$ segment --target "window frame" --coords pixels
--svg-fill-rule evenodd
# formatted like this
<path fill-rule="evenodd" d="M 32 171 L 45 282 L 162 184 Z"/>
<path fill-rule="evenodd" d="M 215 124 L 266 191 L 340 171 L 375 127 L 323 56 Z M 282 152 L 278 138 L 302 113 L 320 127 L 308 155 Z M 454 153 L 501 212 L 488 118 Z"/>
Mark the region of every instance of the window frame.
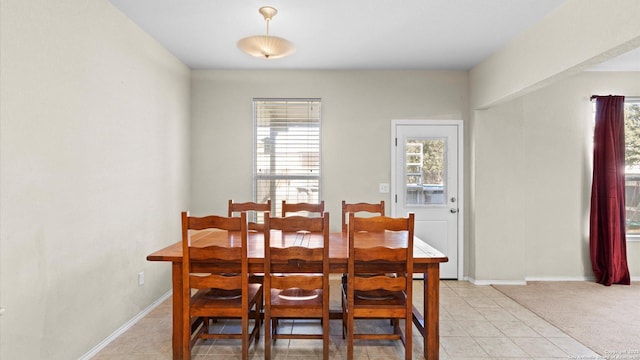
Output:
<path fill-rule="evenodd" d="M 317 195 L 310 194 L 308 198 L 297 198 L 291 199 L 287 194 L 283 200 L 295 202 L 316 202 L 314 201 L 306 201 L 312 198 L 316 198 L 318 202 L 322 199 L 322 100 L 319 98 L 254 98 L 252 101 L 253 108 L 252 171 L 253 201 L 258 202 L 263 202 L 263 198 L 258 199 L 261 194 L 259 182 L 267 180 L 279 180 L 286 181 L 288 185 L 292 181 L 306 182 L 304 181 L 317 182 L 317 191 L 313 191 Z M 309 153 L 308 158 L 312 159 L 317 157 L 317 174 L 306 174 L 298 173 L 292 174 L 264 173 L 260 174 L 259 167 L 259 156 L 258 152 L 260 147 L 259 130 L 259 112 L 261 106 L 273 105 L 286 107 L 286 103 L 291 103 L 292 107 L 305 105 L 300 103 L 307 103 L 307 106 L 317 106 L 317 118 L 310 115 L 307 119 L 311 125 L 308 127 L 311 129 L 317 125 L 317 155 Z M 270 212 L 276 216 L 280 216 L 281 212 L 281 203 L 282 197 L 279 197 L 278 192 L 275 194 L 268 192 L 268 196 L 271 200 L 272 208 Z M 310 149 L 315 146 L 309 146 Z"/>
<path fill-rule="evenodd" d="M 627 213 L 629 207 L 625 205 L 625 233 L 627 242 L 640 242 L 640 233 L 629 233 L 627 230 L 626 219 L 628 218 Z M 625 109 L 624 113 L 625 121 L 626 123 L 627 115 L 627 106 L 631 104 L 636 104 L 640 105 L 640 98 L 632 97 L 625 97 L 624 105 Z M 625 163 L 625 204 L 628 197 L 627 190 L 627 176 L 634 175 L 632 176 L 640 177 L 640 172 L 630 173 L 627 172 L 628 169 Z M 626 142 L 625 144 L 625 154 L 626 152 Z M 637 167 L 640 168 L 640 165 Z"/>

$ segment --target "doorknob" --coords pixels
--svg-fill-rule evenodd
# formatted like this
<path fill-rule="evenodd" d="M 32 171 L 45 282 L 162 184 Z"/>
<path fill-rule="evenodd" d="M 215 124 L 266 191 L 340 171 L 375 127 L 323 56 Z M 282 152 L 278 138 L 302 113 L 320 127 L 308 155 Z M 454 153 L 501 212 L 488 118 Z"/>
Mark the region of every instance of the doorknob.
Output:
<path fill-rule="evenodd" d="M 451 208 L 450 211 L 452 213 L 457 213 L 459 209 L 455 208 Z"/>

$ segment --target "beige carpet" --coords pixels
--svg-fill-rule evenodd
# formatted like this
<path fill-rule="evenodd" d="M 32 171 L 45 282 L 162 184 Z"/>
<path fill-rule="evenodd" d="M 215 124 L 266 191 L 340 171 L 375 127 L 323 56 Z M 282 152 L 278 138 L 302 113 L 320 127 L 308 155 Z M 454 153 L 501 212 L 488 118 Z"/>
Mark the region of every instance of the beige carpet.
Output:
<path fill-rule="evenodd" d="M 515 286 L 497 285 L 493 287 L 540 316 L 589 348 L 606 358 L 613 359 L 640 359 L 640 282 L 633 282 L 631 286 L 616 285 L 608 287 L 591 282 L 530 282 L 525 286 Z"/>

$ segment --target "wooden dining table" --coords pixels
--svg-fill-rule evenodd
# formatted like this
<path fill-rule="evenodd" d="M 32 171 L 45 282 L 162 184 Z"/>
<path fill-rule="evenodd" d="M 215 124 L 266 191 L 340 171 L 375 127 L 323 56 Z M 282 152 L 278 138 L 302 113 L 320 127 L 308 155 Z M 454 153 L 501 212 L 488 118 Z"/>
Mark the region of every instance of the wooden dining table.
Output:
<path fill-rule="evenodd" d="M 414 243 L 413 261 L 415 274 L 424 274 L 423 314 L 414 305 L 413 312 L 413 322 L 424 339 L 424 357 L 428 360 L 437 360 L 439 356 L 439 270 L 440 263 L 449 261 L 446 256 L 415 236 Z M 173 359 L 184 359 L 181 351 L 182 331 L 181 321 L 182 311 L 182 242 L 177 242 L 147 256 L 147 261 L 163 261 L 172 263 L 173 306 L 172 310 L 173 322 L 172 326 L 173 332 L 172 337 Z M 330 241 L 329 252 L 331 273 L 340 274 L 347 272 L 348 247 L 348 234 L 341 232 L 330 233 Z M 236 244 L 240 246 L 240 233 L 214 230 L 191 231 L 190 236 L 192 246 L 205 246 L 215 244 L 223 244 L 227 246 Z M 262 273 L 264 269 L 264 235 L 260 232 L 250 232 L 248 238 L 248 246 L 249 268 L 250 273 Z M 271 246 L 292 246 L 300 243 L 304 236 L 293 234 L 284 234 L 276 230 L 271 230 Z M 371 234 L 369 239 L 374 247 L 376 242 L 395 243 L 399 246 L 406 245 L 406 234 L 391 232 L 386 232 L 382 234 Z M 322 245 L 322 239 L 306 238 L 307 246 Z M 342 319 L 341 310 L 332 310 L 332 319 Z"/>

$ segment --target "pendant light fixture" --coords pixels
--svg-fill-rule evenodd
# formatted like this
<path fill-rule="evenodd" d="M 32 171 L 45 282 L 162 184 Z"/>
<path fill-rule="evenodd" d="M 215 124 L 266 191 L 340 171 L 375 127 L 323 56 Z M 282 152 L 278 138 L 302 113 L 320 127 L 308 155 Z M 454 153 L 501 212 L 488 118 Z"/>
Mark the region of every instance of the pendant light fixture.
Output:
<path fill-rule="evenodd" d="M 295 47 L 291 42 L 281 37 L 273 36 L 269 34 L 269 25 L 271 20 L 277 13 L 277 9 L 269 6 L 259 8 L 259 12 L 264 18 L 266 22 L 266 35 L 257 35 L 246 37 L 238 41 L 237 45 L 240 50 L 252 56 L 267 59 L 275 59 L 287 56 L 295 52 Z"/>

